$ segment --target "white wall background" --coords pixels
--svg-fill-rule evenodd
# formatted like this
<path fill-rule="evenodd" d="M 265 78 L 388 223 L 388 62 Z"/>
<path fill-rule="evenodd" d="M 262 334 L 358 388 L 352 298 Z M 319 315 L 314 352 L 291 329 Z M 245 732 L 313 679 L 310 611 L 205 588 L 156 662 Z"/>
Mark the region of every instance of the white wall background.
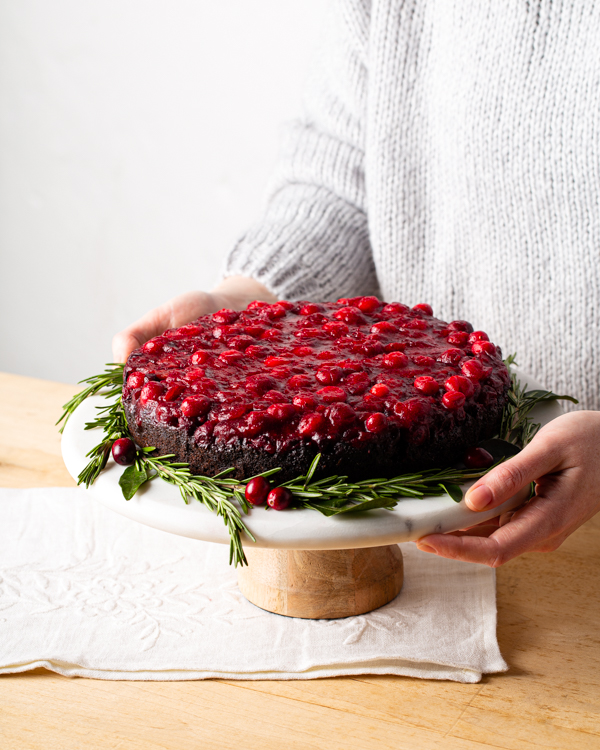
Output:
<path fill-rule="evenodd" d="M 224 254 L 261 209 L 263 190 L 276 157 L 281 123 L 300 113 L 301 88 L 320 26 L 324 0 L 162 0 L 0 0 L 0 370 L 68 382 L 99 372 L 109 360 L 112 335 L 148 309 L 188 288 L 209 288 L 216 281 Z"/>

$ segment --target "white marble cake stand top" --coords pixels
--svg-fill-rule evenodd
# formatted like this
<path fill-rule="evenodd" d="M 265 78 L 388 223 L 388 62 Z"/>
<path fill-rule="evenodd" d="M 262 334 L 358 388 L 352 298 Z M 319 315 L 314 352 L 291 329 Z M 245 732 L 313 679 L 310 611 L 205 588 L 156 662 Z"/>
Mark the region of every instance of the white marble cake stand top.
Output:
<path fill-rule="evenodd" d="M 297 549 L 341 549 L 380 546 L 414 540 L 427 534 L 454 531 L 494 517 L 520 504 L 526 495 L 526 490 L 492 511 L 476 513 L 467 509 L 464 500 L 457 504 L 447 496 L 418 499 L 402 499 L 393 511 L 379 510 L 328 518 L 316 511 L 304 509 L 280 511 L 254 507 L 244 519 L 248 527 L 255 536 L 259 547 Z M 129 501 L 124 500 L 118 481 L 123 469 L 110 458 L 106 468 L 87 492 L 89 496 L 118 513 L 149 526 L 183 536 L 216 543 L 229 543 L 229 537 L 223 521 L 198 502 L 186 505 L 175 487 L 161 480 L 154 480 L 144 487 Z M 101 440 L 100 430 L 84 431 L 84 425 L 95 417 L 95 407 L 104 403 L 104 398 L 97 396 L 84 401 L 71 417 L 65 428 L 62 441 L 62 453 L 68 471 L 75 479 L 86 464 L 88 451 Z M 560 406 L 555 402 L 537 407 L 533 413 L 535 420 L 545 424 L 563 413 Z M 542 387 L 530 377 L 520 374 L 522 380 L 532 389 Z"/>

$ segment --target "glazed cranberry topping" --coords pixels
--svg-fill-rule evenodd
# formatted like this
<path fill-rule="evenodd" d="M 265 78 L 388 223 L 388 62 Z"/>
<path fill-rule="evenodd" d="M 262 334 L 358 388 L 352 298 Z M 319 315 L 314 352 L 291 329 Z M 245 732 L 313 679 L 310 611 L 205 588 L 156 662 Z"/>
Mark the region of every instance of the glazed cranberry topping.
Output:
<path fill-rule="evenodd" d="M 430 305 L 420 304 L 411 309 L 400 303 L 384 304 L 373 296 L 341 299 L 337 302 L 305 302 L 251 303 L 245 311 L 222 310 L 150 340 L 131 355 L 125 369 L 124 398 L 138 421 L 149 418 L 187 431 L 199 447 L 245 441 L 268 452 L 284 452 L 304 441 L 314 441 L 321 449 L 333 440 L 348 441 L 355 445 L 379 440 L 386 431 L 408 430 L 413 444 L 426 440 L 435 421 L 461 419 L 461 408 L 473 415 L 503 398 L 509 378 L 499 351 L 483 332 L 460 320 L 446 323 L 433 317 Z"/>
<path fill-rule="evenodd" d="M 475 447 L 468 450 L 463 457 L 463 462 L 467 468 L 476 469 L 481 469 L 490 467 L 494 462 L 494 458 L 489 452 L 482 448 L 478 447 Z"/>
<path fill-rule="evenodd" d="M 136 456 L 136 447 L 132 440 L 128 438 L 120 438 L 115 441 L 112 446 L 112 455 L 116 463 L 123 466 L 132 464 L 135 460 Z"/>
<path fill-rule="evenodd" d="M 255 477 L 248 482 L 245 489 L 245 499 L 252 505 L 257 506 L 264 505 L 267 501 L 267 497 L 271 489 L 269 482 L 263 477 Z"/>

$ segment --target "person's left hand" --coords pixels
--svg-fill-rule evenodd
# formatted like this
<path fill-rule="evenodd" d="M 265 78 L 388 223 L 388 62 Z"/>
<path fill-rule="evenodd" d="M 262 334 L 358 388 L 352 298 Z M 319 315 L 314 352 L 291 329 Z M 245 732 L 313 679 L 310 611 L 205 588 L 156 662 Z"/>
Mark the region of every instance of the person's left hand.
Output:
<path fill-rule="evenodd" d="M 466 505 L 473 511 L 482 511 L 497 507 L 534 481 L 536 485 L 536 495 L 522 507 L 490 521 L 453 533 L 428 535 L 416 541 L 418 548 L 444 557 L 479 563 L 497 567 L 525 552 L 544 552 L 556 550 L 568 536 L 600 510 L 600 412 L 580 411 L 563 415 L 546 425 L 520 453 L 492 470 L 471 487 L 465 498 Z"/>

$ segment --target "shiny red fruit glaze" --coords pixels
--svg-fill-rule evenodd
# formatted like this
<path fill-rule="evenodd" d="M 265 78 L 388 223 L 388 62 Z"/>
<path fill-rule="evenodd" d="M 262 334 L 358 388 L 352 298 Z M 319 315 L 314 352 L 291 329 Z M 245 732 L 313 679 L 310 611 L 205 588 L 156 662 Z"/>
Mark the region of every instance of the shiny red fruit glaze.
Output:
<path fill-rule="evenodd" d="M 292 501 L 293 497 L 291 493 L 288 489 L 281 487 L 277 487 L 269 492 L 267 499 L 267 504 L 275 510 L 283 510 L 289 507 Z"/>
<path fill-rule="evenodd" d="M 266 503 L 268 494 L 271 490 L 271 487 L 268 481 L 263 477 L 255 477 L 247 483 L 244 494 L 247 501 L 254 506 L 260 506 Z"/>
<path fill-rule="evenodd" d="M 458 391 L 447 391 L 442 397 L 442 402 L 445 407 L 450 410 L 455 410 L 460 408 L 465 405 L 466 398 L 464 394 Z"/>
<path fill-rule="evenodd" d="M 488 468 L 494 464 L 494 458 L 490 453 L 484 449 L 479 447 L 475 447 L 468 450 L 463 457 L 463 462 L 467 468 L 474 469 L 481 469 Z"/>
<path fill-rule="evenodd" d="M 120 438 L 115 441 L 112 446 L 112 456 L 116 463 L 123 466 L 130 465 L 135 461 L 137 451 L 135 445 L 131 439 L 127 438 Z"/>
<path fill-rule="evenodd" d="M 464 331 L 468 333 L 472 332 L 473 328 L 471 324 L 466 321 L 462 320 L 455 320 L 448 324 L 448 328 L 455 331 Z"/>

